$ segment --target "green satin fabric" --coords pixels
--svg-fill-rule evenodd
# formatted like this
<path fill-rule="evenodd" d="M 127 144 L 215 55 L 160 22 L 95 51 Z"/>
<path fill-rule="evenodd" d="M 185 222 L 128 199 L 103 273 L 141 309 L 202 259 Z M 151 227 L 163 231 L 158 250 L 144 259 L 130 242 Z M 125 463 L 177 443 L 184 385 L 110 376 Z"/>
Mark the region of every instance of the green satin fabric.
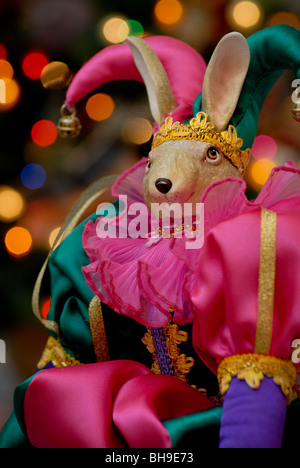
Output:
<path fill-rule="evenodd" d="M 83 266 L 88 264 L 89 260 L 82 246 L 82 234 L 87 220 L 76 228 L 51 255 L 49 264 L 51 308 L 46 319 L 55 321 L 59 324 L 60 334 L 60 339 L 67 352 L 82 362 L 95 362 L 95 356 L 91 332 L 89 325 L 88 307 L 90 302 L 94 296 L 92 292 L 85 282 L 84 277 L 81 270 Z M 96 215 L 92 215 L 89 219 L 95 220 Z M 50 330 L 50 334 L 55 335 Z"/>
<path fill-rule="evenodd" d="M 169 432 L 172 443 L 172 447 L 177 448 L 195 448 L 199 449 L 199 447 L 207 449 L 208 448 L 218 448 L 219 440 L 219 431 L 222 414 L 222 407 L 217 407 L 206 411 L 189 415 L 164 422 L 164 425 Z"/>
<path fill-rule="evenodd" d="M 14 412 L 4 426 L 0 435 L 0 449 L 11 448 L 30 448 L 30 444 L 27 438 L 22 431 L 18 421 Z"/>

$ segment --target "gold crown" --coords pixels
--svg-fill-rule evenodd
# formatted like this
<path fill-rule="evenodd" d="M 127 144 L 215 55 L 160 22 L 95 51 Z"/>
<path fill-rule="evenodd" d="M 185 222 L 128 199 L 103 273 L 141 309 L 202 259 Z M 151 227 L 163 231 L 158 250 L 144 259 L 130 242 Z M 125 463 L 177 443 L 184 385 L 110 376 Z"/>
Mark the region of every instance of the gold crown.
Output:
<path fill-rule="evenodd" d="M 180 124 L 180 122 L 173 122 L 172 116 L 167 117 L 164 124 L 161 128 L 158 133 L 155 134 L 152 145 L 152 150 L 166 141 L 175 140 L 198 140 L 211 143 L 218 147 L 223 153 L 239 171 L 243 176 L 250 159 L 251 153 L 251 149 L 241 150 L 244 141 L 237 136 L 237 131 L 235 127 L 231 125 L 229 126 L 227 131 L 218 132 L 214 129 L 214 125 L 208 121 L 208 115 L 204 112 L 199 112 L 196 117 L 190 120 L 189 124 Z"/>

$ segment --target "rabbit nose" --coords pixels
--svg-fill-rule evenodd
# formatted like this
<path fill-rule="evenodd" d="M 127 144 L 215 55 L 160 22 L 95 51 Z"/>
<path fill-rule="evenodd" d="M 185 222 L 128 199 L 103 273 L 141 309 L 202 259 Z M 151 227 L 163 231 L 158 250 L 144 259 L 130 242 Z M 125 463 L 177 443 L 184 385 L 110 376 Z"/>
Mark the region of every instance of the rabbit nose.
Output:
<path fill-rule="evenodd" d="M 159 178 L 155 183 L 156 188 L 162 193 L 164 194 L 169 192 L 171 190 L 172 186 L 172 182 L 168 179 L 163 178 Z"/>

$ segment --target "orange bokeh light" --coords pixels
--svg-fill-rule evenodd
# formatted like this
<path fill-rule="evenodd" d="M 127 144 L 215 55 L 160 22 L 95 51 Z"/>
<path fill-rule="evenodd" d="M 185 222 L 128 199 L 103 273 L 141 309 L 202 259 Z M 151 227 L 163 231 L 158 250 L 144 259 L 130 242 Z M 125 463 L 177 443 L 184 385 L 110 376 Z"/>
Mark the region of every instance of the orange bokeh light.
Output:
<path fill-rule="evenodd" d="M 269 20 L 267 26 L 269 27 L 282 24 L 287 24 L 296 28 L 296 29 L 300 29 L 300 17 L 295 14 L 288 12 L 286 12 L 282 11 L 284 12 L 279 12 L 273 15 Z"/>
<path fill-rule="evenodd" d="M 58 131 L 56 125 L 52 121 L 46 120 L 41 120 L 34 125 L 31 132 L 31 136 L 33 141 L 38 145 L 44 147 L 52 145 L 56 140 L 58 135 Z"/>
<path fill-rule="evenodd" d="M 134 118 L 127 121 L 124 125 L 122 130 L 122 134 L 125 141 L 135 144 L 140 145 L 147 143 L 152 137 L 153 133 L 153 129 L 151 123 L 147 119 L 141 118 Z"/>
<path fill-rule="evenodd" d="M 19 218 L 23 212 L 25 205 L 25 201 L 22 195 L 18 191 L 11 187 L 7 186 L 0 186 L 0 220 L 4 222 L 11 222 Z"/>
<path fill-rule="evenodd" d="M 125 19 L 118 17 L 109 18 L 104 24 L 102 30 L 105 38 L 108 41 L 115 44 L 125 41 L 130 32 L 130 29 Z"/>
<path fill-rule="evenodd" d="M 5 245 L 8 252 L 11 256 L 16 257 L 22 257 L 26 255 L 31 251 L 32 245 L 32 237 L 30 233 L 27 229 L 20 227 L 14 227 L 8 231 L 5 237 Z"/>
<path fill-rule="evenodd" d="M 22 68 L 25 75 L 27 77 L 33 80 L 39 80 L 41 76 L 43 69 L 48 65 L 49 61 L 45 54 L 44 54 L 40 52 L 30 52 L 24 59 L 22 64 Z"/>
<path fill-rule="evenodd" d="M 14 73 L 13 67 L 12 66 L 8 61 L 1 59 L 0 60 L 0 79 L 4 80 L 6 84 L 10 82 L 13 77 Z"/>
<path fill-rule="evenodd" d="M 49 244 L 52 249 L 53 247 L 53 246 L 57 238 L 57 237 L 61 230 L 61 227 L 58 227 L 53 230 L 52 231 L 49 236 Z M 60 241 L 55 245 L 55 249 L 58 246 L 61 241 Z"/>
<path fill-rule="evenodd" d="M 16 80 L 15 79 L 11 79 L 7 84 L 4 78 L 5 89 L 4 90 L 5 102 L 0 100 L 0 111 L 9 111 L 15 108 L 19 102 L 21 95 L 21 90 L 20 86 Z"/>
<path fill-rule="evenodd" d="M 155 15 L 159 22 L 167 25 L 171 25 L 176 23 L 182 18 L 183 14 L 183 6 L 179 0 L 159 0 L 156 5 L 154 11 Z"/>
<path fill-rule="evenodd" d="M 271 160 L 265 159 L 261 159 L 259 160 L 254 162 L 250 168 L 249 175 L 249 182 L 251 186 L 257 189 L 260 189 L 266 182 L 271 172 L 276 166 L 275 162 Z"/>
<path fill-rule="evenodd" d="M 86 105 L 86 111 L 88 115 L 92 120 L 99 121 L 105 120 L 111 116 L 114 110 L 115 105 L 113 99 L 107 94 L 100 93 L 91 97 L 88 101 Z"/>

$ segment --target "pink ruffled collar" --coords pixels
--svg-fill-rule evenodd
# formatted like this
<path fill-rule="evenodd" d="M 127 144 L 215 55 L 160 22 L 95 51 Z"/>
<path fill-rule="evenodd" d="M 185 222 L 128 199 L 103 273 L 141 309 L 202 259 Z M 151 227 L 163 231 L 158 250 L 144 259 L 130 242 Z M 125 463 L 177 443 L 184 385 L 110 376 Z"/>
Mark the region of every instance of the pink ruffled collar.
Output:
<path fill-rule="evenodd" d="M 170 321 L 170 307 L 174 310 L 173 321 L 179 324 L 191 322 L 193 318 L 189 301 L 189 289 L 187 280 L 192 264 L 199 260 L 201 250 L 186 250 L 185 245 L 186 238 L 161 238 L 152 243 L 146 238 L 99 238 L 97 230 L 100 218 L 95 224 L 91 221 L 86 225 L 83 236 L 83 245 L 91 263 L 83 269 L 84 276 L 91 289 L 101 300 L 118 313 L 129 316 L 143 325 L 154 328 L 164 326 Z M 279 212 L 285 211 L 296 204 L 300 204 L 300 172 L 294 162 L 288 161 L 286 165 L 274 169 L 256 200 L 249 201 L 245 195 L 246 184 L 242 179 L 230 178 L 219 181 L 208 187 L 201 201 L 205 205 L 204 230 L 205 234 L 218 224 L 247 212 L 263 207 Z M 146 159 L 143 159 L 123 174 L 113 186 L 112 193 L 115 198 L 126 195 L 128 203 L 124 210 L 110 221 L 121 226 L 123 218 L 128 212 L 132 203 L 143 203 L 142 184 L 145 172 Z"/>

